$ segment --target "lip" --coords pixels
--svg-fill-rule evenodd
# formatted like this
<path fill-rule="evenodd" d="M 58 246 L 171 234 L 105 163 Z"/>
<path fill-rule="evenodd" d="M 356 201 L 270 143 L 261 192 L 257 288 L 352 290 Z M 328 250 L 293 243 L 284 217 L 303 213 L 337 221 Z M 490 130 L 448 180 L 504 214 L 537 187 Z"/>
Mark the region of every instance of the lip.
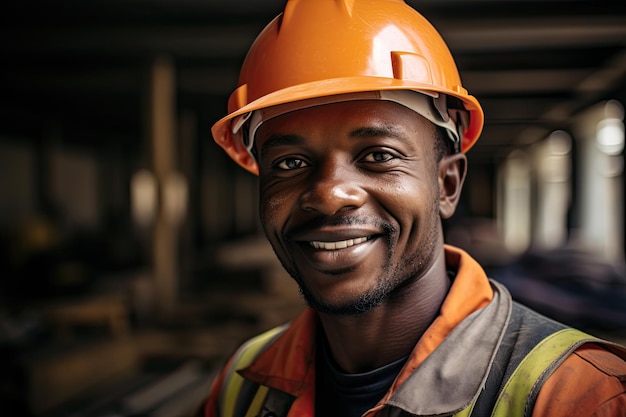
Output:
<path fill-rule="evenodd" d="M 363 237 L 374 236 L 382 234 L 382 231 L 376 228 L 358 227 L 351 227 L 325 226 L 319 228 L 288 234 L 288 240 L 298 242 L 309 242 L 313 241 L 332 242 L 342 241 L 352 239 L 357 239 Z"/>
<path fill-rule="evenodd" d="M 353 238 L 349 239 L 340 241 L 329 242 L 319 241 L 313 241 L 309 242 L 312 247 L 316 249 L 323 250 L 336 250 L 343 249 L 357 245 L 365 242 L 371 238 L 370 236 L 363 236 L 365 237 Z"/>
<path fill-rule="evenodd" d="M 289 240 L 295 244 L 297 260 L 301 259 L 318 271 L 330 271 L 350 270 L 355 268 L 369 257 L 379 242 L 381 234 L 381 230 L 366 228 L 327 227 L 300 233 L 296 236 L 292 236 Z"/>

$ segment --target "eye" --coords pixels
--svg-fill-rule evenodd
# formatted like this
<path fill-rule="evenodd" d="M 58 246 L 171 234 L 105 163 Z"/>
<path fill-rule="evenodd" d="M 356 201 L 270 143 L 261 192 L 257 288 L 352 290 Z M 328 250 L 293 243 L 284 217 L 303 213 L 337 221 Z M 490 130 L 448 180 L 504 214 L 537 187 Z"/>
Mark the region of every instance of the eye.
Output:
<path fill-rule="evenodd" d="M 382 151 L 374 151 L 376 152 L 371 152 L 365 155 L 363 159 L 364 162 L 367 162 L 380 163 L 389 161 L 395 158 L 395 156 L 388 152 Z"/>
<path fill-rule="evenodd" d="M 283 170 L 292 170 L 305 167 L 308 166 L 306 162 L 301 159 L 295 158 L 287 158 L 282 160 L 275 165 L 276 168 Z"/>

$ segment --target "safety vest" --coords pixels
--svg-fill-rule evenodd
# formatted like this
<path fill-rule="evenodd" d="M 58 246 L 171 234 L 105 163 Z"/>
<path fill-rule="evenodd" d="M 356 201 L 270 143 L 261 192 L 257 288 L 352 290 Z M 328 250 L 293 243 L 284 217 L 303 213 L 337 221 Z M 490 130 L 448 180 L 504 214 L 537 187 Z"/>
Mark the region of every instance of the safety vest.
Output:
<path fill-rule="evenodd" d="M 501 366 L 492 366 L 484 388 L 467 406 L 451 415 L 456 417 L 486 416 L 499 417 L 523 417 L 531 414 L 537 396 L 543 384 L 567 356 L 583 344 L 594 343 L 608 346 L 626 359 L 626 350 L 622 347 L 545 318 L 514 302 L 512 312 L 502 343 L 493 361 Z M 245 368 L 253 362 L 255 358 L 277 339 L 288 326 L 284 325 L 273 329 L 252 339 L 242 346 L 235 355 L 227 372 L 220 395 L 220 417 L 250 417 L 263 416 L 262 409 L 272 409 L 271 416 L 280 417 L 286 416 L 295 398 L 288 394 L 245 379 L 236 371 Z M 520 332 L 520 327 L 527 330 Z"/>

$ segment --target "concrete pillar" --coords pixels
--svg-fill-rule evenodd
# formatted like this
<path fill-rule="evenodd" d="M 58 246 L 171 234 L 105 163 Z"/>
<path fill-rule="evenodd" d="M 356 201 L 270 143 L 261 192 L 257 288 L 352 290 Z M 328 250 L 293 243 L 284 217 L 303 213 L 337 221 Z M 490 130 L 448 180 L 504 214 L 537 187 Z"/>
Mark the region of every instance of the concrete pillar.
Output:
<path fill-rule="evenodd" d="M 156 312 L 161 319 L 167 319 L 173 315 L 178 297 L 178 226 L 168 213 L 169 189 L 170 180 L 176 171 L 177 159 L 175 83 L 175 69 L 171 60 L 165 57 L 155 58 L 151 68 L 150 81 L 150 94 L 148 120 L 151 146 L 152 150 L 152 170 L 156 181 L 158 192 L 158 201 L 155 219 L 153 225 L 152 254 L 154 285 L 156 300 Z"/>
<path fill-rule="evenodd" d="M 565 245 L 568 238 L 568 228 L 567 217 L 570 204 L 571 151 L 571 138 L 565 131 L 555 131 L 544 141 L 539 144 L 535 150 L 535 162 L 537 170 L 537 202 L 533 238 L 533 245 L 544 250 L 556 249 Z"/>
<path fill-rule="evenodd" d="M 499 178 L 501 194 L 498 207 L 498 225 L 507 251 L 514 255 L 522 253 L 529 247 L 531 240 L 531 184 L 530 159 L 529 155 L 521 151 L 517 150 L 511 153 L 500 168 Z"/>
<path fill-rule="evenodd" d="M 580 208 L 579 223 L 580 228 L 579 235 L 581 244 L 597 254 L 599 258 L 617 264 L 624 262 L 624 185 L 623 176 L 624 158 L 623 154 L 624 142 L 624 108 L 618 101 L 612 100 L 596 105 L 579 116 L 574 127 L 574 132 L 579 144 L 580 176 L 581 190 L 578 203 Z"/>

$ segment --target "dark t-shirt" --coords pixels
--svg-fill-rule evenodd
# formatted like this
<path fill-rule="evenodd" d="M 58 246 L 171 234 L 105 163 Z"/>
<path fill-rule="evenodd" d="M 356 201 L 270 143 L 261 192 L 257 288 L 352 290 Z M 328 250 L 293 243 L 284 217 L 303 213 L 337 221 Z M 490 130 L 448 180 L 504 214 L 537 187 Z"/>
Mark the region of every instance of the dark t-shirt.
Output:
<path fill-rule="evenodd" d="M 315 415 L 321 417 L 360 417 L 383 397 L 392 384 L 395 378 L 408 358 L 408 356 L 377 369 L 366 373 L 350 374 L 341 372 L 331 357 L 326 343 L 320 343 L 324 346 L 318 350 L 316 365 L 316 392 Z"/>

